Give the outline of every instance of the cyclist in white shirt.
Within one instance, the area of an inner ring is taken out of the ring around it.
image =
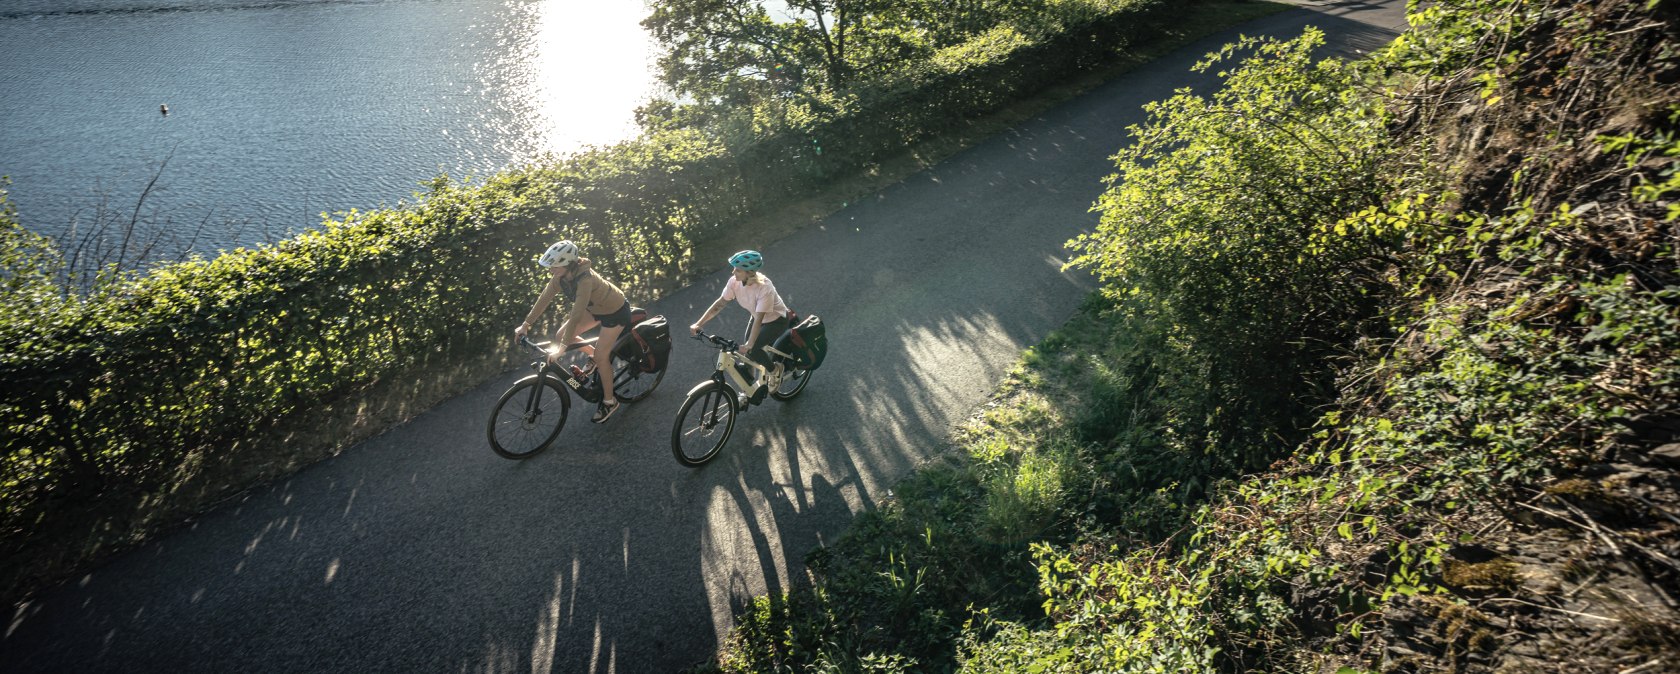
[[[752,315],[751,325],[746,342],[749,346],[747,356],[754,361],[767,367],[771,367],[771,360],[762,347],[771,344],[789,328],[789,310],[769,278],[761,273],[763,258],[759,251],[743,250],[730,257],[729,263],[733,269],[731,277],[720,295],[697,322],[689,326],[695,335],[731,301],[735,301]]]

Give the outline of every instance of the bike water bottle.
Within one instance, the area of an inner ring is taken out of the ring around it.
[[[585,381],[585,375],[581,367],[573,363],[570,367],[570,372],[575,379],[580,382]]]

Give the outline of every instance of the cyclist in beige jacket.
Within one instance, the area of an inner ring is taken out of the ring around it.
[[[555,333],[554,343],[563,347],[582,340],[579,335],[599,324],[600,329],[596,343],[606,348],[583,347],[592,358],[603,389],[602,398],[592,419],[593,423],[602,423],[616,411],[620,404],[614,396],[611,357],[612,346],[630,322],[630,307],[622,290],[593,271],[590,260],[581,257],[579,247],[571,241],[561,241],[550,246],[538,260],[538,264],[550,271],[551,277],[529,314],[514,331],[516,340],[525,336],[556,295],[563,292],[573,300],[567,319]],[[556,361],[562,351],[557,350],[549,356],[551,362]]]

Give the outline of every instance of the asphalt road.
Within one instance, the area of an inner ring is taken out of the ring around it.
[[[320,464],[204,517],[191,527],[131,553],[12,612],[0,641],[0,671],[410,672],[642,672],[679,670],[712,655],[732,624],[732,610],[753,596],[783,591],[801,581],[803,555],[839,535],[855,515],[878,506],[896,480],[943,447],[952,428],[978,408],[1020,354],[1066,320],[1094,286],[1088,276],[1062,271],[1065,241],[1095,225],[1090,207],[1130,124],[1141,121],[1140,106],[1190,84],[1207,85],[1187,71],[1194,60],[1240,33],[1293,37],[1308,23],[1322,27],[1339,54],[1381,47],[1404,27],[1402,1],[1312,3],[1197,43],[1008,131],[763,249],[769,274],[793,308],[826,318],[833,348],[803,396],[789,403],[769,402],[742,415],[730,444],[713,464],[694,470],[676,464],[668,449],[671,422],[687,388],[709,376],[713,351],[677,338],[673,365],[659,391],[598,427],[587,422],[588,406],[578,405],[555,448],[525,462],[501,460],[486,447],[483,426],[494,399],[522,372],[500,377]],[[717,294],[726,275],[718,273],[651,306],[678,327],[692,322]],[[746,314],[732,307],[710,327],[736,335]]]

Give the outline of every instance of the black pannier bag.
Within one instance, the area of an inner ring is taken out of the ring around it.
[[[633,333],[643,342],[645,356],[642,363],[643,370],[650,373],[664,370],[668,365],[668,360],[672,347],[668,323],[663,315],[657,315],[636,325]]]
[[[620,339],[615,351],[618,356],[626,360],[639,360],[644,372],[656,372],[665,369],[672,346],[667,321],[663,315],[648,317],[644,310],[632,307],[632,320],[636,321],[631,329]]]
[[[819,368],[826,356],[827,342],[823,321],[816,315],[809,315],[804,318],[777,339],[773,346],[776,350],[792,355],[799,367],[811,370]]]

